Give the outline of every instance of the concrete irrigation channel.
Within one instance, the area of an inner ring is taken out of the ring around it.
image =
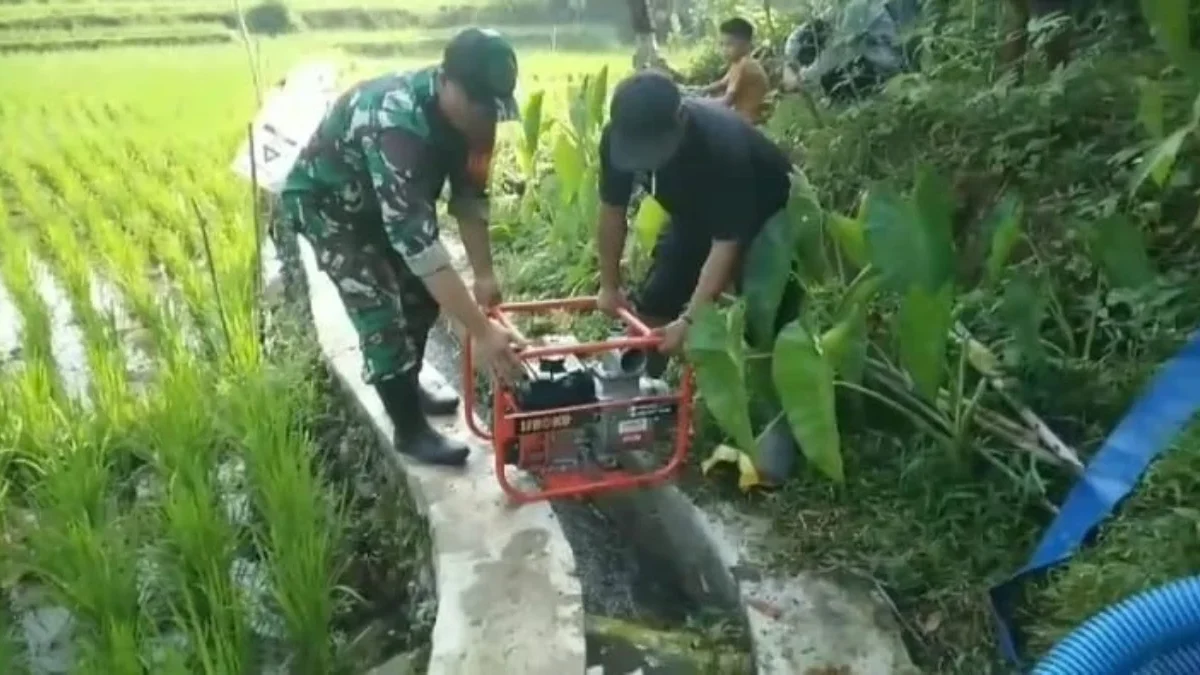
[[[393,466],[404,474],[418,508],[430,522],[438,604],[427,673],[431,675],[680,673],[756,673],[764,675],[880,675],[917,672],[907,655],[891,606],[876,592],[815,575],[776,577],[756,562],[766,525],[729,509],[701,509],[673,486],[623,493],[584,502],[510,506],[495,479],[490,447],[473,439],[462,417],[436,420],[440,429],[474,445],[467,468],[455,470],[418,466],[397,455]],[[374,390],[361,381],[362,364],[356,336],[332,283],[318,270],[312,249],[299,241],[308,303],[322,351],[348,403],[370,419],[381,443],[389,443],[392,427]],[[461,354],[457,332],[443,322],[433,334],[422,375],[433,385],[460,388]],[[273,246],[268,244],[264,259],[267,287],[280,294],[283,283]],[[400,657],[374,670],[375,675],[398,675],[415,671],[407,659]],[[460,271],[469,274],[461,248],[444,236],[447,246],[457,251]]]

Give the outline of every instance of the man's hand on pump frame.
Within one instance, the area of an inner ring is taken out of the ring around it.
[[[597,296],[597,308],[602,312],[610,317],[617,318],[619,310],[628,307],[628,301],[623,292],[618,288],[612,288],[602,287]]]

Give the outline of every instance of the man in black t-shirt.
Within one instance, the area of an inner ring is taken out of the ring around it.
[[[600,195],[602,204],[597,237],[601,282],[598,305],[609,314],[624,304],[620,264],[627,232],[627,208],[635,183],[640,183],[671,216],[654,249],[652,267],[633,298],[633,309],[647,324],[661,329],[664,336],[663,353],[676,352],[683,344],[695,309],[712,301],[730,287],[740,291],[742,257],[767,220],[784,208],[789,197],[791,164],[785,153],[760,131],[727,108],[706,100],[682,98],[679,88],[663,74],[647,69],[629,77],[615,88],[608,123],[600,138]],[[781,306],[780,326],[798,302],[798,289],[790,283]]]

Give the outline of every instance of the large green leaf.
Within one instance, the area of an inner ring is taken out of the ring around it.
[[[1005,195],[988,216],[984,231],[990,233],[989,249],[985,269],[985,278],[988,283],[997,283],[1021,234],[1021,202],[1012,195]]]
[[[1153,139],[1161,139],[1165,134],[1163,93],[1161,85],[1155,80],[1144,78],[1139,78],[1139,86],[1140,92],[1138,110],[1138,120],[1144,127],[1148,135]]]
[[[867,268],[856,277],[844,293],[838,309],[838,316],[844,316],[860,308],[865,309],[879,291],[883,284],[884,278],[872,268]]]
[[[788,211],[796,228],[796,237],[793,249],[800,276],[814,284],[821,284],[825,281],[827,273],[827,265],[825,249],[825,234],[823,230],[824,213],[815,199],[804,192],[794,191],[788,206]]]
[[[685,347],[687,358],[693,369],[701,398],[723,432],[730,436],[742,452],[753,452],[756,447],[749,413],[749,399],[745,384],[743,339],[744,313],[739,304],[723,313],[710,304],[697,311]]]
[[[581,150],[571,135],[564,130],[559,130],[553,151],[553,161],[555,172],[560,184],[562,203],[567,204],[574,200],[581,187],[585,167],[584,158]]]
[[[921,285],[913,285],[903,296],[898,317],[899,329],[898,334],[901,365],[905,368],[911,377],[918,393],[930,400],[935,400],[944,374],[947,344],[953,319],[954,285],[948,282],[936,291],[931,292]]]
[[[1135,175],[1130,188],[1131,193],[1136,191],[1151,176],[1160,187],[1166,184],[1182,144],[1193,130],[1192,126],[1185,126],[1175,131],[1160,142],[1144,157],[1138,171]]]
[[[809,199],[820,208],[820,196],[816,188],[809,179],[801,167],[797,165],[793,165],[789,174],[790,192],[793,197],[804,197]]]
[[[853,265],[860,268],[865,267],[868,263],[867,247],[863,222],[837,213],[828,213],[827,218],[828,228],[832,236],[837,243],[840,250]]]
[[[580,84],[571,94],[568,103],[568,115],[577,136],[581,138],[587,138],[591,118],[589,107],[589,103],[591,99],[592,75],[584,75]]]
[[[639,204],[633,223],[634,230],[639,244],[644,251],[651,251],[670,216],[653,195],[646,195]]]
[[[728,341],[728,347],[732,352],[741,364],[745,354],[745,306],[741,303],[735,303],[725,312]]]
[[[584,169],[580,189],[578,193],[577,212],[583,218],[591,222],[599,207],[598,174],[598,167],[593,164],[587,164]]]
[[[1153,282],[1155,275],[1155,269],[1149,255],[1144,237],[1140,229],[1122,214],[1115,214],[1095,223],[1089,235],[1090,249],[1094,260],[1103,270],[1112,286],[1124,288],[1138,288]]]
[[[953,257],[947,215],[943,211],[945,201],[934,193],[936,188],[932,178],[922,178],[917,195],[911,200],[905,199],[885,185],[877,186],[867,196],[865,225],[868,255],[872,265],[879,270],[888,286],[902,292],[915,283],[931,290],[939,288],[951,277]]]
[[[605,105],[607,101],[608,89],[609,68],[605,64],[590,83],[587,106],[588,112],[588,122],[589,134],[602,127],[605,116]]]
[[[864,373],[868,346],[867,337],[866,308],[861,305],[855,305],[850,312],[836,323],[821,336],[819,342],[823,353],[828,361],[843,380],[857,383],[861,381]]]
[[[762,232],[755,239],[747,253],[743,269],[743,292],[746,299],[747,316],[752,344],[759,349],[769,349],[772,340],[779,306],[793,266],[794,254],[802,228],[808,227],[820,217],[819,210],[812,201],[802,196],[793,195],[786,208],[767,221]]]
[[[953,277],[955,255],[952,231],[952,222],[954,207],[951,190],[948,183],[937,173],[927,169],[920,172],[914,192],[913,200],[920,227],[920,240],[924,245],[929,266],[927,274],[920,278],[930,292],[936,290]]]
[[[888,286],[899,289],[907,287],[912,279],[913,260],[923,257],[921,248],[913,243],[915,239],[912,234],[916,228],[913,223],[915,216],[909,202],[888,186],[880,185],[872,189],[866,197],[864,225],[868,256],[873,266],[878,269]]]
[[[883,277],[866,268],[851,284],[844,294],[838,309],[835,324],[820,337],[820,344],[828,360],[845,381],[860,382],[864,373],[868,346],[867,315],[871,302],[882,285]]]
[[[808,461],[827,477],[838,483],[843,483],[845,478],[837,421],[834,387],[834,370],[820,351],[817,343],[798,321],[793,321],[782,330],[775,344],[773,360],[773,374],[780,401],[792,431]]]
[[[1045,317],[1048,303],[1047,294],[1042,292],[1028,274],[1020,274],[1008,283],[998,312],[1013,335],[1017,361],[1024,365],[1035,366],[1043,362],[1044,352],[1041,342],[1041,325]]]
[[[544,91],[540,90],[533,93],[527,101],[522,111],[523,136],[518,155],[522,168],[526,176],[531,176],[543,129],[543,115]]]
[[[1142,13],[1159,45],[1170,57],[1176,66],[1189,73],[1194,73],[1195,64],[1195,54],[1191,51],[1190,37],[1189,12],[1190,0],[1141,0]]]

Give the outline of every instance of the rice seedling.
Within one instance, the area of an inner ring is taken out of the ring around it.
[[[159,506],[163,528],[161,554],[156,557],[168,588],[166,601],[175,620],[181,624],[204,672],[250,672],[251,638],[243,613],[244,602],[231,575],[236,555],[242,544],[242,534],[224,510],[214,475],[224,450],[212,439],[212,410],[196,397],[199,392],[213,391],[213,373],[205,371],[189,354],[176,355],[160,374],[149,408],[145,442],[153,449],[157,481],[170,489],[164,489]]]
[[[79,246],[81,237],[91,245],[93,237],[88,228],[78,229],[71,214],[88,200],[86,194],[61,161],[53,161],[51,153],[41,153],[39,163],[30,163],[30,172],[8,170],[8,175],[29,217],[40,225],[35,229],[39,236],[40,251],[51,264],[57,277],[63,280],[70,296],[72,313],[78,320],[83,330],[85,359],[89,377],[88,399],[103,410],[102,417],[121,414],[116,412],[128,397],[127,363],[113,316],[110,311],[100,311],[95,300],[95,270],[88,254],[94,251],[94,246]],[[35,184],[32,177],[35,172],[43,177],[42,185]]]
[[[116,287],[140,324],[154,338],[139,348],[153,349],[156,344],[167,344],[172,334],[168,313],[151,279],[153,268],[144,248],[125,231],[115,224],[123,219],[113,195],[93,181],[92,165],[85,150],[79,143],[66,146],[62,160],[50,174],[57,194],[67,206],[74,236],[88,243],[94,271],[101,274]],[[113,171],[107,175],[120,176],[119,172]]]
[[[312,454],[296,452],[311,443],[304,433],[304,418],[296,412],[315,409],[316,392],[302,370],[275,372],[249,370],[239,383],[246,398],[226,412],[230,433],[245,445],[246,476],[254,487],[252,499],[260,519],[254,535],[267,556],[265,563],[274,588],[273,601],[282,616],[292,647],[294,672],[327,673],[334,669],[334,653],[328,635],[335,617],[337,586],[341,571],[335,557],[341,545],[343,519],[340,498],[326,497],[319,470],[304,458]]]
[[[43,474],[26,492],[26,498],[36,516],[36,524],[19,534],[20,564],[60,604],[71,608],[72,615],[78,619],[75,644],[80,648],[81,661],[102,668],[96,672],[140,673],[139,638],[148,629],[139,607],[136,546],[140,525],[135,514],[122,514],[110,491],[114,479],[108,442],[103,438],[88,435],[85,428],[73,429],[60,414],[54,428],[40,431],[53,438],[52,450],[42,458]]]

